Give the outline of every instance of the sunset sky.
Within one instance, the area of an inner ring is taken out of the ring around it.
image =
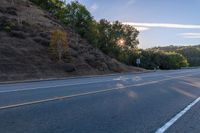
[[[199,12],[200,8],[200,0],[79,0],[79,2],[85,5],[89,9],[96,20],[100,20],[100,19],[104,18],[110,21],[118,20],[126,24],[132,25],[140,30],[139,41],[140,39],[140,45],[139,47],[143,48],[147,48],[156,46],[177,45],[193,45],[200,44],[200,17]]]

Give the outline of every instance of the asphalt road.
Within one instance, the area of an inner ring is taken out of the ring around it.
[[[161,71],[149,73],[137,74],[132,74],[132,73],[102,76],[97,76],[84,78],[80,78],[57,80],[7,84],[0,84],[0,133],[155,133],[165,133],[163,132],[172,133],[200,133],[200,69],[187,69],[189,70],[165,71]]]

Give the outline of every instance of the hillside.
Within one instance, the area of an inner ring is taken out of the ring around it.
[[[111,58],[104,54],[99,50],[95,48],[85,40],[78,35],[78,44],[73,43],[75,39],[74,37],[73,30],[65,26],[64,28],[61,23],[49,14],[41,9],[30,2],[25,0],[18,0],[13,3],[12,4],[12,0],[1,0],[0,11],[0,81],[15,80],[31,79],[48,78],[63,77],[77,75],[83,75],[102,74],[118,72],[137,71],[142,71],[143,69],[127,66],[121,63],[116,60]],[[48,50],[51,36],[51,31],[56,27],[62,27],[65,29],[68,34],[69,42],[69,54],[61,64],[53,60]]]

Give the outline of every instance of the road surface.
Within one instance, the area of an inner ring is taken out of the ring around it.
[[[131,73],[123,74],[99,76],[80,78],[57,80],[6,84],[0,84],[0,133],[165,133],[200,133],[200,69],[189,69],[187,70],[160,71],[151,73],[135,74]]]

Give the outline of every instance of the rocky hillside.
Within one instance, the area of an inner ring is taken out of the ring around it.
[[[34,79],[43,78],[62,77],[67,76],[82,75],[103,74],[116,72],[139,71],[143,70],[133,67],[127,66],[118,62],[114,59],[112,59],[90,45],[87,41],[83,39],[78,36],[78,43],[75,43],[74,35],[72,29],[67,28],[62,26],[55,18],[30,2],[26,0],[15,0],[14,4],[12,0],[1,0],[0,9],[0,81],[13,80]],[[69,54],[62,63],[59,63],[52,59],[52,58],[48,51],[50,38],[51,38],[51,31],[57,27],[63,27],[68,34],[69,42]]]

